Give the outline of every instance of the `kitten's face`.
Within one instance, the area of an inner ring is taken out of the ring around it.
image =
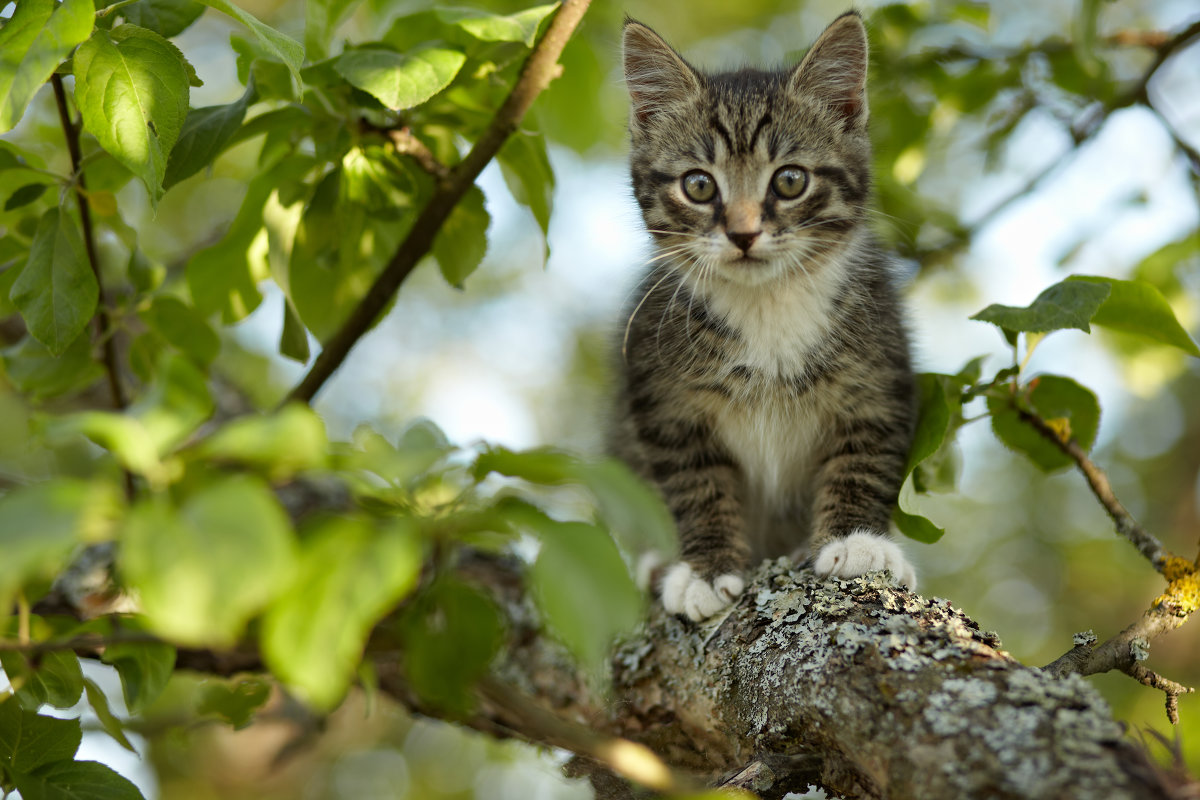
[[[859,17],[850,14],[834,22],[796,69],[774,72],[747,70],[708,76],[695,71],[649,29],[631,21],[625,28],[625,65],[632,98],[632,182],[648,228],[657,237],[661,251],[697,282],[728,281],[740,284],[762,284],[783,275],[820,269],[821,255],[842,246],[862,222],[869,183],[865,96],[866,40]]]

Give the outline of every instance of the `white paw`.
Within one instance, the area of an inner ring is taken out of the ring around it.
[[[818,574],[831,575],[842,578],[853,578],[870,571],[889,569],[898,582],[914,590],[917,584],[915,571],[898,545],[887,536],[859,530],[844,538],[835,540],[825,545],[816,557],[814,568]]]
[[[664,609],[673,614],[683,614],[695,621],[700,621],[714,615],[732,603],[744,590],[744,579],[732,573],[719,576],[710,583],[696,575],[688,564],[681,562],[670,567],[662,581],[661,593]]]

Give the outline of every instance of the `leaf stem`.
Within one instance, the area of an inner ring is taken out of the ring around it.
[[[440,184],[390,261],[341,327],[325,345],[307,374],[289,393],[283,403],[295,400],[308,403],[343,362],[353,347],[372,325],[420,260],[428,253],[438,232],[454,208],[519,124],[535,99],[561,71],[557,61],[563,49],[588,7],[590,0],[564,0],[543,37],[533,49],[509,95],[467,155]]]

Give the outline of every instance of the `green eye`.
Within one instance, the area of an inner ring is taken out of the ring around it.
[[[703,171],[695,170],[684,175],[682,181],[682,188],[687,197],[696,203],[708,203],[716,196],[716,186],[715,179],[709,174]]]
[[[776,171],[771,180],[771,187],[775,194],[783,199],[794,199],[800,196],[806,189],[808,182],[808,172],[803,168],[795,166],[785,166]]]

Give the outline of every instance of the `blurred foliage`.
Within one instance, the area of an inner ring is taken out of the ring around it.
[[[286,393],[285,364],[306,363],[362,299],[438,184],[488,124],[556,8],[496,0],[461,9],[410,0],[201,1],[24,0],[0,8],[0,601],[7,612],[0,661],[12,688],[0,704],[0,785],[31,798],[83,780],[118,799],[140,791],[110,768],[79,757],[81,723],[38,712],[50,706],[83,716],[123,748],[149,747],[162,797],[348,796],[415,797],[531,796],[539,784],[511,748],[371,705],[371,674],[362,657],[370,632],[390,611],[413,691],[451,717],[470,708],[473,686],[503,642],[503,622],[488,596],[453,574],[455,552],[465,546],[523,553],[546,629],[591,673],[600,675],[611,641],[636,625],[643,607],[625,564],[642,549],[671,547],[671,521],[656,496],[619,464],[554,449],[454,445],[433,421],[411,418],[417,387],[447,362],[434,344],[430,360],[393,379],[393,406],[332,436],[333,417],[296,404],[266,412]],[[1021,170],[1020,136],[1037,124],[1053,125],[1067,152],[1084,149],[1122,108],[1148,107],[1147,70],[1162,67],[1174,33],[1191,22],[1133,2],[1034,5],[944,1],[868,8],[878,233],[923,273],[916,291],[940,286],[962,327],[968,315],[996,327],[1003,355],[921,375],[923,411],[896,522],[910,538],[939,544],[928,556],[932,585],[998,631],[1029,664],[1052,661],[1078,629],[1110,634],[1132,621],[1161,588],[1083,489],[1064,454],[1024,420],[1032,414],[1109,465],[1117,492],[1146,526],[1187,556],[1200,536],[1200,420],[1195,330],[1200,261],[1194,197],[1189,227],[1147,242],[1141,253],[1094,269],[1082,236],[1061,260],[1077,275],[1023,292],[1027,307],[979,303],[970,261],[980,235],[1018,200],[1044,188],[1057,163]],[[444,336],[481,335],[479,316],[517,294],[536,263],[547,256],[567,151],[604,164],[622,149],[626,105],[615,61],[625,12],[659,28],[700,64],[784,61],[843,9],[833,2],[669,0],[618,5],[597,0],[562,56],[563,72],[500,153],[497,180],[472,188],[434,240],[428,265],[400,293],[405,319],[441,316]],[[564,386],[530,399],[556,444],[593,441],[607,348],[597,315],[563,331]],[[31,610],[82,547],[118,541],[120,579],[141,598],[139,615],[79,623]],[[1080,330],[1134,394],[1111,431],[1108,397],[1067,375],[1034,371],[1051,332]],[[256,642],[273,677],[199,678],[175,672],[176,647],[225,647]],[[1161,696],[1118,675],[1097,679],[1121,717],[1162,729]],[[1151,665],[1174,680],[1198,682],[1193,629],[1154,643]],[[1183,700],[1182,749],[1200,767],[1200,705]],[[70,653],[78,637],[99,637],[116,678]],[[269,308],[273,355],[264,360],[245,332]],[[537,244],[518,248],[497,221],[516,208]],[[1013,189],[980,212],[971,191],[991,176]],[[337,501],[312,514],[284,500],[315,489]],[[1196,157],[1187,135],[1151,106],[1173,148]],[[970,422],[986,418],[1002,448],[982,442]],[[1196,185],[1196,165],[1175,159],[1176,175]],[[558,783],[558,796],[587,796],[582,786]]]

